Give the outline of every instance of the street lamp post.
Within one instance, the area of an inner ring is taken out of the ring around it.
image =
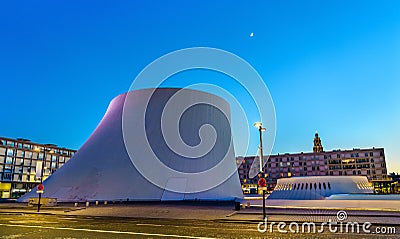
[[[259,156],[260,164],[259,168],[260,172],[260,179],[266,180],[265,179],[265,174],[263,168],[263,153],[262,132],[267,130],[265,129],[267,128],[263,128],[261,122],[258,122],[254,123],[254,125],[259,131],[259,150],[260,154]],[[264,219],[266,218],[266,214],[265,197],[266,192],[264,188],[262,191],[263,197],[263,217]]]

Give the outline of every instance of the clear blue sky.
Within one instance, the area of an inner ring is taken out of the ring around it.
[[[273,153],[311,151],[314,132],[318,130],[326,150],[377,147],[384,147],[390,172],[400,170],[400,1],[369,1],[354,1],[99,1],[9,1],[0,3],[0,71],[2,112],[0,119],[0,135],[8,137],[23,137],[37,142],[52,143],[71,148],[79,148],[90,135],[106,111],[109,101],[115,96],[128,90],[133,79],[147,64],[166,53],[186,47],[204,46],[220,48],[234,53],[246,60],[260,73],[269,88],[275,104],[277,119],[277,134]],[[248,36],[254,31],[254,37]]]

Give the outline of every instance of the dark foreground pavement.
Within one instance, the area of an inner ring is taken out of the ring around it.
[[[353,232],[346,233],[344,226],[342,234],[339,227],[336,233],[330,232],[326,226],[321,233],[305,230],[302,234],[301,222],[315,222],[316,231],[320,229],[324,220],[333,220],[336,216],[336,212],[323,210],[316,211],[300,209],[268,209],[267,225],[268,229],[263,234],[257,230],[262,219],[262,215],[260,209],[251,208],[235,212],[232,205],[196,205],[160,204],[140,204],[92,206],[88,208],[63,205],[51,208],[43,208],[40,213],[36,213],[36,208],[27,207],[23,204],[0,204],[0,238],[283,238],[400,238],[400,228],[396,221],[400,215],[396,212],[374,212],[348,211],[348,221],[358,220],[362,222],[378,218],[384,219],[369,228],[371,233],[365,233],[360,227],[360,233]],[[396,233],[377,234],[375,228],[394,228]],[[299,233],[290,232],[288,225],[297,221],[300,226]],[[285,222],[287,233],[279,232],[277,226],[278,222]],[[264,224],[260,224],[260,230],[264,229]],[[276,223],[271,228],[271,221]],[[384,220],[389,223],[385,226]]]

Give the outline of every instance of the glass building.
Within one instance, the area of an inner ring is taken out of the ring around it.
[[[29,140],[20,138],[14,139],[0,137],[0,198],[17,198],[29,191],[40,183],[41,177],[42,176],[44,180],[67,162],[74,154],[77,150],[66,149],[53,144],[44,144],[34,143]]]

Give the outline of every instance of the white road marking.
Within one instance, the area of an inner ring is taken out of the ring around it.
[[[30,223],[39,223],[38,221],[34,220],[22,220],[18,221],[8,221],[11,223],[21,224]],[[44,221],[44,222],[40,222],[40,223],[55,224],[58,222]]]
[[[150,233],[133,232],[119,231],[111,231],[107,230],[89,229],[80,228],[52,227],[48,226],[32,225],[21,225],[13,224],[15,225],[5,224],[0,224],[0,226],[18,227],[33,228],[49,229],[62,230],[78,231],[95,232],[106,233],[117,234],[138,235],[148,236],[165,237],[185,238],[202,239],[214,239],[216,238],[204,237],[189,236],[181,235],[166,234]]]
[[[160,227],[163,225],[155,224],[148,224],[138,223],[135,225],[140,226],[151,226]]]

